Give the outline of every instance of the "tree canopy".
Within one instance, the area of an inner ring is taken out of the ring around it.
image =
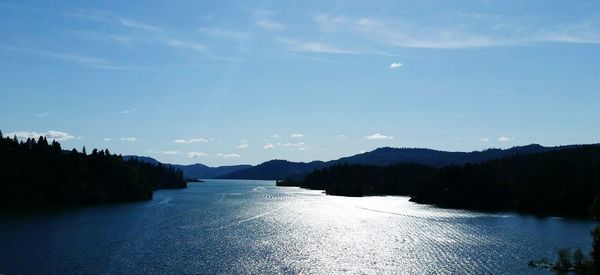
[[[180,170],[160,164],[154,165],[142,162],[135,159],[125,160],[119,155],[112,154],[107,150],[99,150],[95,149],[89,154],[75,150],[64,151],[57,141],[50,142],[44,137],[19,141],[16,137],[4,137],[0,136],[0,210],[36,208],[41,207],[85,204],[103,202],[143,200],[152,198],[153,190],[160,188],[180,188],[187,187]]]

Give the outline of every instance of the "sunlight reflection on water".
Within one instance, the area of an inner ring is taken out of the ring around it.
[[[210,181],[191,185],[187,190],[165,190],[157,192],[153,201],[63,210],[51,213],[3,217],[0,221],[0,273],[124,273],[131,274],[154,273],[158,274],[173,273],[300,273],[323,274],[351,273],[370,274],[393,273],[397,274],[470,273],[542,273],[546,271],[527,268],[527,260],[545,257],[552,258],[558,248],[565,247],[589,249],[589,233],[595,222],[565,219],[539,218],[508,213],[495,214],[443,209],[410,203],[406,197],[372,197],[358,198],[327,196],[318,191],[287,187],[276,187],[270,181]]]

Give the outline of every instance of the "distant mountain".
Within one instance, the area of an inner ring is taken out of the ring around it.
[[[126,155],[122,157],[124,158],[122,159],[127,160],[136,159],[142,162],[148,163],[150,164],[157,165],[161,163],[157,160],[153,158],[144,156]]]
[[[240,165],[228,166],[210,167],[202,164],[196,163],[198,164],[186,165],[171,165],[182,170],[185,178],[195,178],[208,179],[217,178],[223,175],[233,173],[237,171],[246,169],[252,167],[251,165]]]
[[[434,166],[445,166],[454,164],[477,163],[492,159],[505,157],[520,154],[527,154],[545,152],[555,150],[561,147],[546,147],[536,144],[515,147],[508,149],[488,149],[483,151],[465,152],[452,152],[418,148],[393,148],[387,147],[381,148],[365,153],[339,159],[331,162],[334,164],[357,164],[381,166],[385,166],[397,163],[412,163],[429,165]]]
[[[171,164],[165,163],[165,165],[171,166],[182,170],[183,174],[185,178],[194,178],[209,179],[216,178],[223,175],[235,172],[241,170],[246,169],[251,167],[251,165],[219,166],[221,167],[211,167],[198,163],[189,165],[185,165]],[[157,166],[160,162],[154,158],[143,156],[128,155],[122,157],[126,160],[135,158],[143,162],[149,163]]]
[[[379,148],[372,151],[352,156],[326,162],[318,161],[314,161],[309,163],[297,162],[293,162],[282,160],[273,160],[235,172],[218,176],[218,178],[239,179],[264,179],[269,180],[301,177],[315,170],[332,166],[336,164],[357,164],[381,166],[385,166],[397,163],[412,163],[428,165],[440,167],[454,164],[477,163],[493,159],[522,154],[528,154],[546,152],[568,147],[571,146],[553,147],[546,147],[536,144],[515,147],[508,149],[490,149],[482,151],[466,152],[451,152],[420,148],[391,148],[389,147]]]
[[[287,178],[287,177],[302,176],[311,172],[317,169],[328,167],[327,163],[320,161],[315,161],[307,163],[299,162],[292,162],[285,160],[271,160],[264,163],[231,173],[219,176],[218,178],[231,179],[249,179],[272,180]]]

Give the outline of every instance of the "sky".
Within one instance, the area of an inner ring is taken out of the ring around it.
[[[274,158],[296,161],[331,160],[383,147],[420,147],[454,151],[470,151],[538,143],[546,146],[600,142],[600,1],[146,1],[0,1],[0,131],[23,138],[42,135],[60,141],[64,148],[108,148],[112,153],[146,155],[167,163],[220,165],[257,164]]]

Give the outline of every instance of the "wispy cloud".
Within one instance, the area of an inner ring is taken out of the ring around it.
[[[122,25],[129,28],[137,29],[151,32],[155,32],[160,33],[164,32],[162,28],[145,23],[140,22],[129,19],[123,18],[121,18],[117,21]]]
[[[272,149],[276,147],[272,144],[270,143],[269,143],[265,145],[264,144],[263,149]]]
[[[402,63],[394,62],[390,64],[389,67],[391,69],[396,69],[402,67],[403,65]]]
[[[319,25],[322,30],[326,32],[331,32],[339,30],[339,29],[349,22],[347,17],[343,15],[333,16],[325,14],[319,14],[313,18],[315,22]]]
[[[104,140],[102,141],[111,141],[111,138],[107,137],[106,137],[102,139]]]
[[[333,54],[356,54],[359,52],[355,51],[341,48],[324,43],[320,42],[313,42],[299,41],[291,39],[282,38],[278,38],[276,41],[285,45],[289,51],[296,52],[326,53]]]
[[[187,153],[188,158],[192,158],[207,157],[209,156],[209,154],[202,152],[197,152],[191,151]]]
[[[258,26],[268,31],[282,31],[285,27],[283,24],[269,19],[260,19],[256,22],[257,26]]]
[[[289,136],[292,138],[300,138],[304,137],[304,135],[300,133],[294,133]]]
[[[484,137],[477,139],[481,142],[489,142],[490,140],[490,138],[488,137]]]
[[[51,131],[43,132],[21,131],[9,133],[6,135],[10,137],[16,136],[19,139],[24,139],[31,138],[36,139],[42,136],[49,140],[64,141],[72,139],[74,139],[74,136],[65,132],[60,131],[50,130]]]
[[[121,111],[121,114],[128,114],[133,112],[137,112],[137,108],[134,108],[130,110],[125,110]]]
[[[498,141],[502,143],[505,143],[510,142],[515,140],[515,138],[513,137],[508,137],[502,136],[498,138]]]
[[[291,143],[287,142],[289,143],[285,143],[281,144],[282,146],[287,147],[302,147],[306,145],[306,143],[305,142]]]
[[[118,44],[129,47],[133,46],[134,42],[134,38],[132,37],[123,35],[92,31],[73,31],[74,33],[79,35],[82,37],[91,39],[99,41],[109,42]]]
[[[337,136],[338,138],[343,139],[349,138],[349,136],[342,134],[341,134]]]
[[[241,144],[235,147],[238,149],[245,149],[249,147],[249,145],[247,144]]]
[[[39,113],[35,116],[40,117],[46,117],[50,114],[47,112],[43,113]]]
[[[181,154],[181,152],[180,151],[172,150],[165,150],[167,151],[162,151],[163,154],[168,155],[174,155]]]
[[[134,137],[123,137],[122,136],[121,141],[133,142],[135,142],[138,140]]]
[[[228,159],[229,158],[239,158],[242,157],[238,154],[232,153],[227,154],[221,153],[216,154],[215,156]]]
[[[389,140],[394,139],[394,137],[378,133],[376,133],[365,137],[366,139],[371,140]]]
[[[351,36],[362,42],[370,44],[375,42],[384,46],[411,48],[456,49],[509,46],[524,46],[536,43],[552,42],[567,43],[579,43],[600,44],[600,17],[583,18],[575,22],[558,19],[550,22],[546,19],[533,17],[503,16],[492,14],[468,14],[456,13],[451,16],[439,17],[439,20],[426,20],[411,18],[394,19],[377,17],[351,17],[344,15],[336,15],[320,14],[313,19],[323,33],[335,32]]]
[[[392,25],[391,23],[366,17],[355,20],[354,29],[373,40],[379,41],[390,46],[398,47],[419,48],[464,48],[481,47],[511,44],[510,42],[469,32],[462,29],[454,29],[451,27],[437,28],[414,27],[410,28],[400,24]]]
[[[189,139],[179,139],[173,140],[173,143],[188,144],[201,142],[204,143],[208,142],[208,140],[204,138],[193,138]]]
[[[185,41],[177,39],[169,38],[171,39],[165,39],[164,42],[167,45],[171,47],[183,49],[187,49],[197,51],[205,51],[207,47],[200,43],[196,42]]]
[[[235,40],[244,40],[249,38],[251,34],[244,32],[231,30],[213,27],[198,27],[198,32],[204,35],[213,37],[218,38],[230,39]]]
[[[74,53],[68,53],[47,51],[43,50],[28,49],[9,47],[0,47],[2,48],[11,51],[24,53],[43,58],[49,58],[75,64],[84,67],[88,68],[108,70],[131,71],[147,71],[154,70],[156,69],[144,67],[131,67],[119,65],[102,58]]]
[[[274,134],[269,137],[273,139],[280,138],[280,135],[278,134]]]

